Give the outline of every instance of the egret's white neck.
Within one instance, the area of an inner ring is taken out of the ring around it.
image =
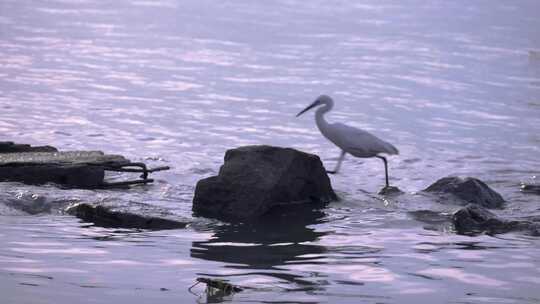
[[[320,131],[325,132],[322,130],[325,130],[328,125],[328,124],[324,117],[324,114],[330,111],[332,107],[331,105],[325,104],[324,106],[317,109],[316,112],[315,117],[316,123]]]

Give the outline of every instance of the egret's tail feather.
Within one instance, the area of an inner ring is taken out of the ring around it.
[[[391,155],[395,154],[399,154],[399,150],[396,147],[389,143],[386,143],[386,151],[385,151],[386,153]]]

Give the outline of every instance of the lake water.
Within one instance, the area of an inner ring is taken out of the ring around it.
[[[304,1],[290,0],[268,1],[171,1],[122,0],[36,1],[1,0],[0,5],[0,140],[37,145],[51,144],[62,150],[102,150],[154,165],[170,165],[172,170],[155,174],[156,183],[126,191],[61,190],[52,186],[36,187],[10,183],[0,183],[0,295],[2,303],[198,303],[226,301],[252,303],[538,303],[540,299],[540,239],[516,233],[473,237],[456,235],[444,221],[418,216],[423,209],[450,213],[459,207],[418,199],[414,193],[450,174],[481,178],[509,201],[505,209],[494,212],[509,219],[540,215],[540,197],[519,192],[520,182],[535,183],[539,173],[540,133],[540,2],[535,0],[511,1]],[[346,158],[341,172],[330,179],[342,200],[302,219],[293,219],[257,230],[235,227],[211,220],[191,217],[191,202],[196,181],[217,173],[227,149],[249,144],[288,146],[319,155],[328,168],[332,168],[340,151],[319,134],[311,114],[293,117],[322,93],[331,95],[337,103],[327,120],[344,122],[370,131],[400,148],[400,155],[389,157],[391,183],[407,192],[406,199],[385,199],[375,194],[384,184],[384,170],[380,160]],[[154,232],[97,228],[59,212],[73,202],[107,203],[143,211],[149,209],[193,222],[187,229]],[[230,297],[206,297],[202,284],[193,288],[200,298],[187,291],[198,276],[225,279],[249,289]]]

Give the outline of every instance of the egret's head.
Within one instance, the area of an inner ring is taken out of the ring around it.
[[[320,95],[315,101],[303,110],[296,115],[297,118],[299,116],[311,109],[318,106],[323,105],[328,105],[326,106],[331,107],[333,106],[333,102],[332,98],[327,95]]]

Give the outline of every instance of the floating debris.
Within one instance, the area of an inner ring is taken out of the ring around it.
[[[238,292],[240,292],[244,289],[238,286],[231,284],[224,280],[215,279],[200,277],[196,279],[196,283],[191,286],[188,290],[191,293],[198,296],[202,296],[194,293],[192,290],[195,286],[201,283],[206,284],[206,288],[205,293],[209,296],[214,296],[212,297],[218,296],[222,297],[231,295]]]
[[[539,185],[535,184],[521,184],[520,188],[521,192],[533,194],[540,194],[540,183]]]

